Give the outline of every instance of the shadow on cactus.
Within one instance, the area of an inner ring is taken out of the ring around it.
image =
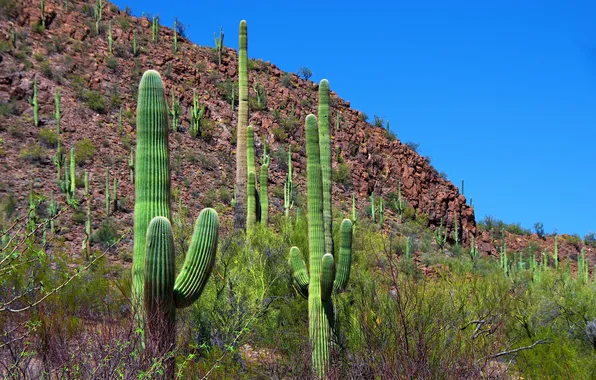
[[[215,261],[218,237],[218,217],[216,212],[209,208],[202,210],[196,222],[194,231],[182,270],[175,280],[174,245],[171,225],[169,152],[168,147],[168,111],[161,77],[156,71],[150,70],[144,73],[139,86],[137,117],[137,135],[135,193],[133,279],[132,293],[137,319],[146,318],[147,326],[146,336],[151,347],[158,350],[150,354],[164,356],[173,348],[175,337],[175,308],[187,307],[199,298],[209,277]],[[166,373],[173,374],[173,365],[171,357],[165,365]]]

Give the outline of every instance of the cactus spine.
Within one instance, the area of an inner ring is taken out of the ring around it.
[[[29,97],[28,101],[30,105],[32,105],[33,109],[34,121],[35,128],[39,126],[39,119],[38,115],[39,111],[38,94],[38,92],[37,79],[34,79],[33,86],[33,98]]]
[[[221,65],[223,48],[224,39],[224,35],[222,27],[220,27],[220,32],[219,39],[217,36],[215,32],[214,33],[215,48],[218,54],[218,65]],[[242,22],[244,22],[245,27],[246,29],[246,23],[243,19],[241,22],[241,29],[242,27]],[[242,34],[242,29],[241,32]]]
[[[309,311],[309,334],[312,347],[312,365],[317,376],[323,378],[329,367],[330,355],[330,342],[331,328],[333,324],[333,307],[330,296],[334,290],[338,291],[344,288],[349,278],[351,261],[352,222],[348,219],[344,219],[340,228],[340,245],[339,256],[336,269],[333,253],[325,253],[325,242],[323,188],[320,156],[319,135],[316,117],[311,114],[306,117],[308,223],[310,278],[298,247],[291,247],[289,261],[293,274],[295,287],[302,296],[308,295]]]
[[[160,75],[156,71],[150,70],[145,72],[139,86],[138,97],[137,120],[136,182],[135,191],[133,276],[132,295],[137,316],[145,314],[148,324],[148,338],[154,341],[162,356],[174,341],[173,317],[175,312],[174,307],[186,307],[199,298],[208,279],[215,261],[218,235],[218,214],[212,209],[208,208],[201,211],[196,221],[194,231],[182,269],[175,281],[173,281],[174,266],[173,241],[170,223],[170,179],[168,137],[168,114],[163,85]],[[165,370],[169,375],[173,374],[173,366],[171,361]]]
[[[236,163],[236,173],[237,197],[235,210],[234,227],[237,229],[245,228],[247,208],[247,180],[248,176],[247,165],[247,145],[248,109],[248,80],[247,57],[247,24],[245,20],[241,20],[239,27],[239,47],[238,54],[239,76],[239,96],[237,134]]]

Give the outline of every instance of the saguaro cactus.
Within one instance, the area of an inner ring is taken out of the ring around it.
[[[331,297],[332,292],[342,290],[346,285],[350,274],[352,235],[352,222],[348,219],[344,219],[340,227],[340,243],[339,256],[336,267],[333,252],[325,253],[324,204],[320,155],[319,136],[316,117],[311,114],[306,117],[307,163],[307,178],[309,257],[310,277],[300,251],[296,246],[291,248],[289,261],[293,274],[295,287],[302,296],[308,297],[309,309],[309,334],[312,347],[312,361],[313,369],[319,378],[324,377],[329,365],[330,355],[330,339],[334,318]]]
[[[234,226],[237,229],[245,228],[247,208],[247,178],[248,178],[246,149],[247,139],[248,113],[248,83],[247,52],[247,24],[245,20],[241,20],[239,28],[239,47],[238,54],[239,76],[239,96],[237,134],[236,163],[236,175],[237,195],[235,211]]]
[[[264,153],[263,162],[261,167],[260,176],[260,192],[259,196],[260,204],[260,209],[261,213],[260,218],[262,224],[266,226],[268,222],[268,213],[269,209],[268,194],[268,170],[270,162],[270,157]]]
[[[163,350],[169,349],[174,340],[173,318],[174,314],[174,307],[187,307],[199,297],[208,279],[214,263],[217,248],[218,228],[217,212],[209,208],[202,210],[198,217],[183,267],[175,282],[173,280],[174,270],[173,242],[170,222],[170,179],[168,137],[168,112],[161,75],[153,70],[148,70],[142,77],[138,92],[136,170],[134,226],[134,243],[132,296],[137,316],[146,315],[148,319],[148,337],[163,354]],[[174,369],[171,365],[165,370],[169,373]]]
[[[288,218],[289,216],[289,211],[293,206],[293,194],[292,171],[292,164],[291,149],[291,145],[288,148],[288,171],[286,180],[284,184],[284,209],[285,217]]]
[[[224,35],[222,27],[220,27],[220,33],[219,39],[214,31],[214,35],[215,47],[218,54],[218,65],[221,65],[224,40]],[[241,29],[242,27],[242,23],[243,21],[246,29],[246,22],[243,20],[241,23]]]
[[[38,98],[37,87],[37,81],[38,80],[34,79],[33,86],[33,97],[28,99],[29,104],[33,107],[34,123],[35,127],[39,127],[39,120],[38,116],[39,108]]]
[[[333,253],[332,222],[332,206],[331,201],[332,179],[332,165],[331,140],[329,122],[329,94],[330,90],[328,81],[324,79],[320,81],[319,90],[318,121],[319,144],[322,179],[323,203],[324,232],[325,234],[325,253]]]
[[[61,94],[59,89],[57,88],[55,91],[55,110],[56,108],[54,115],[56,122],[56,128],[58,136],[60,135],[60,131],[61,111],[60,102],[61,98]]]
[[[190,133],[193,138],[195,138],[200,135],[200,125],[205,109],[205,105],[199,106],[198,97],[197,99],[196,91],[193,91],[193,107],[191,110],[191,124]]]

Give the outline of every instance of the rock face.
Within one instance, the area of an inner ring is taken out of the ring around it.
[[[233,88],[237,91],[237,58],[234,50],[225,47],[221,66],[211,48],[194,45],[182,37],[178,38],[178,53],[172,50],[173,30],[160,25],[158,42],[152,42],[149,19],[130,17],[109,3],[104,6],[101,34],[96,35],[93,15],[86,2],[71,0],[67,11],[63,1],[46,0],[46,30],[32,31],[41,19],[39,8],[31,3],[0,17],[0,39],[9,40],[13,26],[17,33],[17,47],[1,54],[0,77],[0,101],[14,103],[15,111],[0,126],[0,136],[5,142],[4,159],[11,168],[2,181],[2,193],[15,193],[20,211],[27,207],[25,200],[29,182],[34,181],[43,185],[40,193],[59,192],[51,159],[56,147],[45,146],[45,155],[36,161],[27,161],[19,158],[25,145],[39,143],[38,132],[30,122],[31,108],[26,101],[32,94],[33,78],[38,80],[42,127],[53,125],[54,93],[58,87],[62,95],[61,141],[66,150],[87,137],[97,149],[94,156],[76,170],[91,173],[91,187],[96,199],[93,203],[94,223],[101,220],[105,168],[110,168],[110,176],[118,179],[123,208],[113,216],[122,226],[131,224],[132,214],[124,212],[133,208],[134,188],[129,179],[127,159],[135,138],[136,87],[143,71],[154,68],[161,73],[169,95],[173,89],[181,104],[180,128],[170,135],[173,186],[178,190],[182,204],[188,205],[193,215],[209,203],[221,205],[221,219],[231,218],[232,213],[223,195],[213,202],[212,192],[233,192],[236,114],[230,103]],[[408,204],[427,216],[430,227],[442,223],[452,230],[456,218],[465,245],[476,232],[474,211],[452,183],[442,178],[427,160],[380,128],[363,121],[363,115],[332,91],[331,98],[332,141],[334,152],[334,169],[347,166],[350,176],[344,181],[334,183],[335,200],[349,204],[351,193],[355,194],[361,215],[372,192],[385,197],[396,192],[399,182]],[[270,174],[273,213],[283,211],[275,190],[282,188],[285,174],[287,147],[292,147],[296,183],[300,193],[305,194],[304,120],[309,113],[317,113],[317,84],[281,70],[273,64],[251,59],[249,63],[249,122],[254,126],[257,157],[261,154],[265,141],[272,155]],[[205,130],[202,139],[192,139],[188,132],[194,89],[205,108]],[[79,247],[83,236],[81,228],[72,228],[72,247]],[[108,53],[107,22],[112,24],[113,53]],[[263,88],[264,104],[258,105],[255,89],[257,84]],[[123,124],[119,126],[119,109],[123,110]],[[391,221],[393,214],[387,207],[386,215]],[[133,55],[133,38],[136,42],[137,54]],[[228,31],[229,38],[236,38],[234,31]],[[94,98],[99,93],[103,106]]]

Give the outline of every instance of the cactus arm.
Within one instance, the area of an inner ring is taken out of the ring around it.
[[[353,223],[348,219],[344,219],[340,226],[340,239],[339,256],[336,271],[337,271],[334,284],[334,290],[337,292],[344,290],[349,279],[351,267],[352,251],[352,245]]]
[[[169,220],[161,215],[152,219],[147,228],[146,241],[146,250],[144,268],[144,304],[147,318],[148,336],[152,341],[157,341],[159,350],[167,349],[174,344],[175,316],[174,298],[173,296],[175,269],[173,234]],[[157,339],[152,339],[153,335]]]
[[[217,250],[218,234],[218,229],[219,225],[217,213],[212,208],[206,208],[201,211],[196,221],[194,231],[182,270],[176,279],[174,287],[174,296],[176,307],[183,308],[188,306],[199,298],[210,275],[214,264]]]
[[[333,254],[332,219],[332,205],[331,200],[332,182],[331,141],[329,123],[329,82],[325,79],[320,81],[319,90],[318,125],[321,173],[322,177],[323,207],[324,228],[325,238],[325,253],[329,253]]]
[[[300,295],[307,299],[308,299],[309,278],[305,263],[300,252],[299,248],[295,247],[290,248],[290,253],[289,262],[292,272],[293,282],[294,280],[294,286]]]
[[[327,252],[322,258],[321,267],[321,276],[320,280],[321,286],[321,300],[326,301],[330,300],[333,291],[336,272],[335,271],[335,265],[333,255]]]
[[[256,195],[256,178],[255,174],[252,170],[248,175],[247,196],[248,194],[247,202],[247,206],[246,227],[247,231],[252,229],[256,223],[256,202],[257,204]]]
[[[156,216],[163,216],[170,219],[170,181],[168,139],[168,116],[163,84],[160,75],[156,71],[150,70],[145,72],[139,85],[137,115],[137,136],[134,223],[134,248],[132,272],[133,290],[133,302],[141,302],[143,294],[144,260],[146,245],[146,233],[149,222]],[[139,306],[143,303],[135,304],[135,306]]]

